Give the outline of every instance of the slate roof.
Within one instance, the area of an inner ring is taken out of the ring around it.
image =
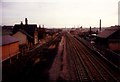
[[[3,35],[5,36],[0,36],[0,45],[5,45],[10,44],[15,42],[19,42],[17,41],[19,40],[9,35]],[[1,39],[2,39],[2,40],[1,41]]]
[[[97,37],[103,38],[107,38],[116,32],[120,30],[120,27],[111,27],[109,28],[108,28],[103,31],[99,33],[98,33]]]
[[[14,26],[2,26],[2,34],[0,35],[8,35],[12,34],[12,27]]]

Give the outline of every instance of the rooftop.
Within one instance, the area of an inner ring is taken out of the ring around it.
[[[114,26],[113,28],[113,26],[108,28],[107,28],[103,31],[97,34],[99,35],[96,36],[103,38],[107,38],[108,37],[117,31],[119,31],[120,29],[120,27],[118,27]]]
[[[16,42],[18,42],[18,39],[15,38],[9,35],[3,35],[5,36],[0,36],[0,45],[4,45],[9,44]],[[2,39],[2,40],[1,41],[1,39]]]

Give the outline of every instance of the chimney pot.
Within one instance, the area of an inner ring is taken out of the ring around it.
[[[25,24],[28,25],[28,21],[26,17],[25,20]]]

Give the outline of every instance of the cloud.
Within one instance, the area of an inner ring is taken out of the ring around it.
[[[12,24],[16,22],[18,22],[22,20],[26,17],[32,22],[40,24],[43,23],[41,24],[54,25],[52,26],[59,25],[73,25],[77,24],[90,25],[97,25],[96,21],[100,19],[101,18],[106,21],[113,20],[113,23],[109,22],[105,25],[114,24],[116,23],[117,1],[103,0],[68,0],[41,0],[37,1],[29,0],[30,1],[26,0],[23,1],[19,0],[10,0],[7,2],[8,0],[2,0],[3,18],[4,21],[2,22],[5,24]]]

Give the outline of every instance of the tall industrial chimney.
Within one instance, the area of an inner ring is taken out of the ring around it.
[[[28,25],[28,21],[26,17],[25,20],[25,25]]]
[[[90,33],[90,36],[92,32],[91,27],[90,25],[89,35]]]
[[[100,24],[99,31],[101,31],[101,18],[100,20]]]

